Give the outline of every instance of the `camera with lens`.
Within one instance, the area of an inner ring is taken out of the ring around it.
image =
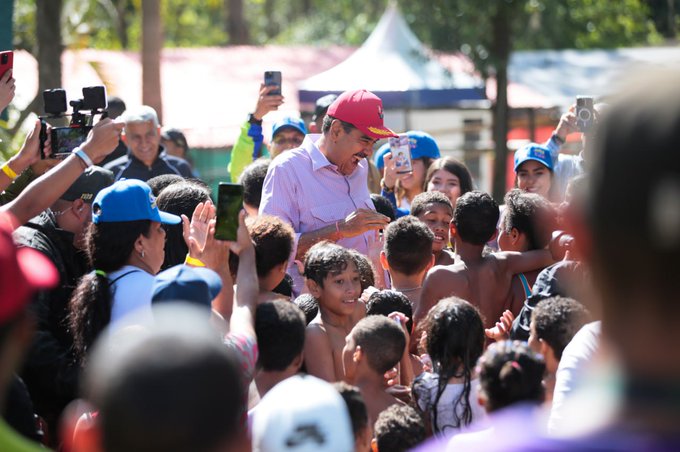
[[[592,97],[584,96],[577,96],[576,101],[576,116],[578,129],[583,133],[588,133],[592,128],[594,124],[593,99]]]
[[[41,117],[40,146],[41,158],[45,158],[44,145],[47,140],[47,119],[55,119],[70,116],[70,124],[65,127],[51,127],[50,138],[53,158],[61,158],[70,154],[72,150],[84,142],[92,128],[94,116],[99,115],[103,118],[107,117],[107,101],[106,88],[102,86],[92,86],[82,88],[83,98],[72,100],[68,103],[72,108],[72,114],[67,114],[67,104],[66,93],[64,89],[52,89],[43,91],[44,108],[46,115]]]

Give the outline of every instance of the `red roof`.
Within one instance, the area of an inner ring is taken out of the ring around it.
[[[336,46],[324,48],[308,46],[285,47],[277,46],[235,46],[222,48],[189,48],[163,49],[162,57],[163,122],[165,126],[176,127],[184,131],[191,147],[206,148],[223,148],[233,144],[238,135],[240,126],[255,106],[259,85],[265,70],[281,70],[283,74],[283,91],[286,101],[280,110],[298,114],[297,82],[336,65],[352,53],[355,48]],[[129,107],[141,103],[141,65],[139,52],[96,50],[65,51],[62,56],[63,84],[69,99],[80,97],[82,86],[106,84],[108,94],[121,97]],[[17,103],[25,105],[37,92],[37,63],[28,52],[20,51],[16,53],[14,75],[17,80]]]

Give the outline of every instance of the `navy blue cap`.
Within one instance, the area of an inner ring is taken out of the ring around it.
[[[160,211],[156,205],[156,201],[149,186],[145,182],[135,179],[121,179],[112,185],[99,191],[92,206],[93,216],[92,222],[96,224],[110,222],[122,222],[142,220],[149,220],[167,224],[177,224],[181,222],[180,216]]]
[[[182,264],[180,264],[163,271],[155,276],[152,288],[152,303],[172,301],[179,301],[188,302],[204,306],[210,307],[212,300],[218,295],[222,288],[222,283],[218,274],[212,270],[205,268],[193,267]]]

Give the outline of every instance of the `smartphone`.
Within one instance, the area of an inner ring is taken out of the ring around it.
[[[397,174],[404,174],[413,172],[410,145],[409,137],[405,134],[401,134],[397,137],[389,138],[389,144]]]
[[[576,101],[576,110],[577,126],[582,133],[588,133],[594,124],[593,104],[594,106],[593,97],[585,96],[577,96]]]
[[[0,52],[0,77],[4,76],[7,71],[13,69],[13,51],[4,51]]]
[[[265,86],[278,86],[278,89],[275,89],[269,92],[268,95],[281,95],[282,75],[280,71],[265,71],[264,76],[264,82]]]
[[[239,223],[238,220],[239,213],[243,207],[243,186],[240,184],[220,183],[218,189],[217,215],[216,220],[215,238],[220,240],[235,241],[237,237],[237,232]]]
[[[51,146],[53,151],[52,158],[59,158],[63,154],[70,155],[73,149],[82,144],[87,138],[89,131],[93,128],[90,126],[85,126],[83,127],[58,127],[52,128],[50,136],[51,140]]]

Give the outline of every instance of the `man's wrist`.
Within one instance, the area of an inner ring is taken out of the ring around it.
[[[254,124],[261,126],[263,121],[261,116],[259,117],[258,118],[257,113],[250,113],[248,117],[248,121],[249,123]]]
[[[335,223],[335,232],[336,240],[340,240],[344,238],[343,228],[346,221],[342,220],[337,220]]]

